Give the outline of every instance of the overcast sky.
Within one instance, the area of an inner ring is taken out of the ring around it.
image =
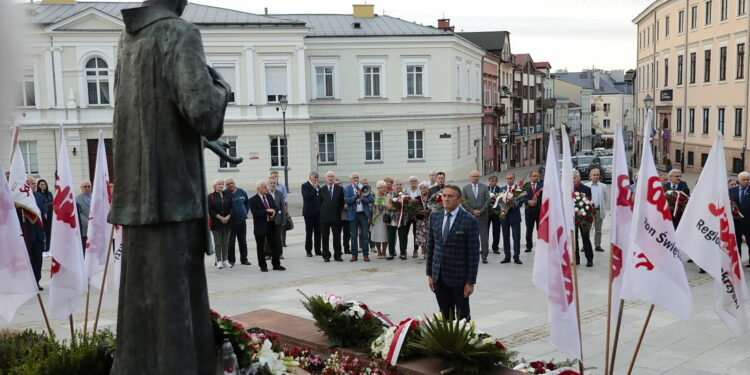
[[[369,0],[365,3],[374,4],[376,12],[423,24],[436,26],[436,20],[443,17],[449,18],[456,31],[494,31],[505,30],[510,32],[512,53],[531,53],[534,61],[550,61],[553,70],[567,68],[570,72],[593,67],[605,69],[633,69],[636,62],[636,44],[637,32],[632,20],[654,0],[415,0]],[[357,0],[190,0],[191,2],[228,8],[259,14],[263,14],[265,7],[271,13],[318,13],[351,14],[353,3],[363,3]]]

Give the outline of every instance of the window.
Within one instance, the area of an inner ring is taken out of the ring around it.
[[[471,152],[471,126],[467,126],[467,134],[466,138],[467,144],[467,151],[466,153],[468,156]],[[530,117],[534,116],[532,115],[534,114],[530,114]]]
[[[683,163],[682,156],[682,151],[678,149],[676,150],[675,151],[675,162],[677,162],[681,164]]]
[[[228,97],[228,103],[235,103],[235,97],[236,75],[236,68],[235,64],[226,64],[216,63],[211,66],[219,73],[226,83],[230,86],[231,90]]]
[[[284,167],[287,162],[287,149],[285,140],[283,136],[271,136],[270,139],[271,161],[271,167]]]
[[[707,160],[708,154],[704,153],[701,153],[701,167],[705,167],[705,166]]]
[[[324,164],[331,164],[336,162],[335,155],[335,133],[318,133],[318,143],[319,155],[318,159],[319,163]]]
[[[334,66],[315,66],[316,82],[316,98],[334,98],[334,83],[333,78]]]
[[[678,86],[683,84],[683,57],[684,56],[680,55],[676,57],[678,58],[677,66],[677,84]]]
[[[738,0],[738,9],[737,13],[738,17],[746,14],[746,0]]]
[[[225,137],[221,139],[229,145],[229,147],[225,149],[228,155],[233,157],[237,157],[237,141],[236,137]],[[237,164],[233,164],[226,161],[220,158],[219,159],[219,169],[233,169],[237,168]]]
[[[712,21],[712,1],[710,0],[705,2],[705,25],[710,25]]]
[[[88,105],[106,105],[110,103],[109,94],[109,86],[108,67],[102,58],[91,58],[86,64],[86,69],[85,67],[88,93]]]
[[[697,5],[691,7],[690,29],[693,30],[697,28],[698,10],[698,9]]]
[[[655,41],[658,41],[659,39],[659,21],[656,21],[654,32],[654,37]]]
[[[689,111],[689,127],[688,132],[690,133],[694,133],[695,127],[695,110],[694,108],[690,108]]]
[[[665,37],[666,39],[669,35],[670,17],[671,16],[666,16],[665,19],[665,28],[664,26],[665,32]]]
[[[743,163],[741,158],[733,158],[732,161],[732,173],[738,174],[743,171],[744,168]]]
[[[725,108],[718,108],[718,130],[722,135],[724,134],[725,126]]]
[[[680,10],[678,13],[678,33],[680,33],[684,32],[685,18],[685,14],[684,10]]]
[[[669,62],[668,58],[665,58],[664,61],[664,87],[668,87],[669,75]]]
[[[737,67],[736,78],[739,79],[743,79],[744,77],[744,43],[741,43],[737,45]]]
[[[365,161],[369,161],[371,162],[378,161],[382,161],[382,151],[381,144],[382,132],[365,132]]]
[[[460,61],[456,66],[456,97],[459,98],[461,97],[461,78]]]
[[[604,119],[603,122],[603,127],[606,128],[610,128],[611,124],[610,119]]]
[[[604,102],[603,107],[604,112],[609,112],[611,108],[611,104],[609,103],[605,103]]]
[[[692,151],[688,151],[687,163],[689,166],[693,166],[694,164],[694,152]]]
[[[423,131],[419,130],[415,130],[411,131],[408,131],[407,144],[407,155],[409,160],[420,160],[424,159],[423,148]]]
[[[23,107],[33,107],[36,105],[35,90],[34,77],[33,73],[24,74],[22,80],[17,84],[16,101],[16,106]]]
[[[674,130],[678,133],[681,133],[682,131],[682,108],[677,108],[676,111],[676,130]]]
[[[37,141],[19,141],[18,146],[20,150],[25,163],[26,173],[29,174],[38,174],[39,172],[37,154]]]
[[[653,78],[652,88],[654,88],[658,86],[658,71],[659,69],[658,65],[658,61],[654,63],[652,63],[653,73],[652,73],[654,77]]]
[[[287,97],[287,65],[265,65],[265,79],[266,99],[267,103],[278,103],[283,98]]]
[[[710,112],[709,108],[703,108],[702,134],[708,134],[709,130],[709,120]]]
[[[720,7],[721,5],[720,14],[720,21],[724,21],[727,20],[728,16],[728,0],[720,0]]]
[[[424,66],[418,65],[408,65],[406,68],[406,76],[407,96],[424,96],[423,83],[423,76]]]
[[[456,127],[457,141],[457,158],[460,158],[461,152],[461,129],[460,127]]]
[[[364,66],[364,97],[381,97],[380,82],[380,66]]]
[[[710,82],[711,62],[711,50],[705,50],[704,53],[704,82]]]
[[[694,84],[696,80],[696,54],[697,53],[694,52],[690,53],[690,57],[689,78],[689,82],[690,84]]]
[[[737,137],[741,137],[742,135],[743,113],[743,108],[735,108],[734,129],[734,136]]]
[[[726,79],[726,71],[727,51],[727,47],[725,46],[720,48],[719,73],[719,81],[725,81]]]

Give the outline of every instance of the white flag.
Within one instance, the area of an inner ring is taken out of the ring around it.
[[[677,235],[680,240],[681,249],[700,267],[710,274],[715,279],[715,310],[735,335],[739,336],[748,330],[748,321],[744,302],[748,297],[744,275],[741,267],[732,214],[731,204],[727,188],[722,182],[727,180],[725,165],[725,157],[721,136],[717,134],[714,144],[677,229]]]
[[[101,288],[107,256],[108,243],[112,227],[107,221],[111,203],[111,192],[103,133],[100,129],[98,144],[92,197],[87,235],[85,263],[86,276],[90,285],[96,288]]]
[[[29,184],[24,160],[19,147],[15,147],[14,153],[11,163],[11,168],[8,183],[11,193],[12,198],[16,206],[24,209],[27,216],[33,223],[41,217],[41,212],[38,206],[32,189]]]
[[[692,297],[681,258],[667,199],[655,167],[650,141],[650,131],[653,120],[653,112],[649,110],[647,121],[644,125],[644,134],[640,173],[636,186],[633,218],[630,235],[631,241],[629,258],[624,277],[622,289],[622,298],[629,300],[639,300],[659,306],[673,313],[683,320],[688,320],[692,309]]]
[[[112,276],[113,277],[112,282],[113,290],[116,294],[118,290],[119,291],[121,274],[122,258],[123,230],[122,226],[115,225],[115,230],[113,239],[112,254],[110,258],[110,264],[113,269]]]
[[[623,139],[621,121],[616,121],[614,149],[611,201],[612,222],[610,235],[612,246],[612,263],[610,264],[612,281],[612,310],[617,311],[619,307],[624,270],[623,266],[627,264],[626,260],[630,249],[629,236],[633,212],[633,199],[630,187],[630,181],[628,173],[627,158]]]
[[[532,278],[535,285],[547,295],[550,326],[550,342],[563,353],[581,359],[581,350],[573,285],[571,260],[568,248],[570,244],[563,217],[562,194],[556,157],[554,128],[550,134],[550,142],[546,162],[544,192],[539,216],[537,249],[535,253]]]
[[[561,138],[562,148],[562,165],[561,188],[563,200],[563,208],[566,230],[569,232],[575,230],[574,224],[575,218],[573,195],[574,184],[573,181],[573,167],[570,148],[570,139],[567,133],[566,126],[561,127],[562,134]]]
[[[8,186],[0,183],[0,223],[0,238],[2,238],[2,246],[0,246],[0,316],[8,322],[12,320],[17,308],[38,293],[37,283],[31,266],[27,250],[14,204]],[[0,163],[0,175],[4,175],[4,168]]]
[[[49,308],[51,317],[61,320],[67,320],[68,316],[72,314],[80,302],[81,294],[85,292],[86,283],[84,270],[83,251],[75,198],[73,192],[73,186],[64,131],[61,125],[60,130],[61,135],[56,182],[56,193],[53,204],[54,210],[54,219],[52,223],[52,230],[50,252],[52,256],[51,273],[50,300]]]

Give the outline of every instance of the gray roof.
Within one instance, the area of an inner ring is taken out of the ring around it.
[[[481,48],[491,52],[500,52],[504,47],[505,38],[510,34],[506,31],[490,31],[488,32],[462,32],[456,33],[460,36],[481,47]]]
[[[616,82],[606,71],[600,71],[599,78],[599,88],[597,91],[594,87],[594,72],[590,71],[585,71],[583,72],[574,72],[554,73],[554,77],[563,81],[580,86],[583,88],[592,90],[592,95],[621,94],[628,94],[626,82]]]
[[[304,26],[302,23],[228,9],[190,3],[183,13],[182,18],[192,23],[200,25],[262,25],[289,26]],[[26,7],[27,11],[33,22],[44,25],[54,24],[76,15],[89,9],[95,9],[121,20],[121,10],[140,6],[142,2],[78,2],[71,4],[60,4],[26,3],[20,5]]]
[[[376,15],[371,18],[359,18],[349,14],[274,14],[273,17],[303,22],[311,29],[306,37],[341,37],[384,36],[431,36],[451,35],[453,34],[430,26],[424,26],[397,18],[385,15]],[[360,28],[355,28],[355,23],[359,23]]]

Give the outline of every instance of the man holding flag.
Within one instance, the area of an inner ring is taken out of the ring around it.
[[[748,321],[745,306],[748,296],[744,275],[741,269],[740,259],[729,194],[723,184],[717,184],[717,181],[727,181],[725,158],[721,134],[717,134],[712,148],[691,198],[686,207],[676,233],[681,242],[682,250],[700,267],[715,279],[715,297],[714,310],[722,318],[735,336],[739,336],[748,330]]]

